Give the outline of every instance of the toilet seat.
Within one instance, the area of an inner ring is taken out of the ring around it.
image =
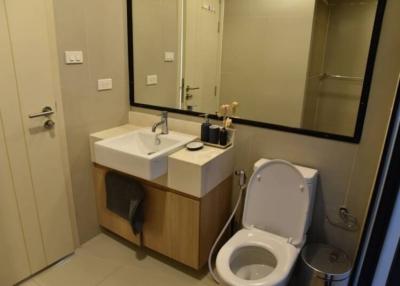
[[[279,285],[287,280],[289,274],[298,256],[300,249],[289,243],[285,238],[263,231],[256,229],[248,229],[244,228],[236,233],[219,251],[216,262],[216,266],[219,276],[226,285],[260,286]],[[253,246],[261,249],[260,251],[265,249],[275,257],[277,264],[271,273],[267,274],[265,277],[255,280],[245,280],[238,277],[231,269],[231,261],[234,253],[239,250],[248,246]]]
[[[218,254],[216,264],[217,271],[224,285],[239,286],[283,286],[287,284],[299,253],[306,240],[306,233],[308,228],[313,196],[304,175],[297,167],[286,161],[280,160],[272,160],[264,162],[257,167],[251,177],[247,186],[247,191],[245,199],[242,220],[243,229],[236,233],[221,249]]]
[[[311,195],[307,184],[301,172],[293,165],[287,161],[279,160],[272,160],[261,165],[252,175],[248,183],[244,206],[242,221],[242,225],[246,228],[255,228],[269,232],[288,239],[293,245],[300,246],[304,243],[308,217],[310,216],[310,205]]]

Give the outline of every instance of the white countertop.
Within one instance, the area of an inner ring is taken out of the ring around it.
[[[127,124],[120,126],[109,129],[104,130],[90,134],[91,139],[92,138],[95,138],[99,140],[101,140],[117,136],[142,128],[144,127],[142,126],[138,126],[131,124]]]
[[[233,148],[232,146],[225,149],[215,148],[216,147],[206,146],[206,145],[200,150],[194,151],[190,151],[185,148],[178,151],[170,155],[169,158],[170,158],[197,165],[202,166],[224,153]]]

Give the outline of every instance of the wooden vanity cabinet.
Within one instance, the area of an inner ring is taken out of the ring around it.
[[[229,177],[203,197],[199,198],[175,191],[164,186],[135,177],[143,186],[145,190],[145,220],[142,237],[133,235],[129,222],[106,208],[105,174],[111,169],[94,164],[94,174],[98,215],[100,225],[110,231],[137,245],[141,245],[167,256],[188,266],[195,269],[200,269],[206,264],[210,250],[215,240],[229,216],[230,210],[232,183],[232,177]]]

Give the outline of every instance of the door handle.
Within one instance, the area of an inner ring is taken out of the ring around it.
[[[31,114],[30,113],[29,118],[46,117],[50,116],[50,115],[54,114],[54,112],[51,107],[47,106],[42,109],[42,112],[38,113]]]
[[[187,86],[185,90],[186,90],[186,94],[187,93],[193,90],[198,90],[201,88],[199,87],[193,87]]]

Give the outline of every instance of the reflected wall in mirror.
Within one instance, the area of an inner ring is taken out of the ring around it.
[[[383,11],[383,1],[363,0],[151,0],[128,0],[131,14],[129,18],[133,26],[130,37],[133,41],[131,79],[133,83],[130,90],[134,96],[133,105],[173,109],[215,114],[221,104],[239,102],[237,117],[245,121],[298,130],[315,131],[319,134],[334,134],[354,139],[357,124],[361,124],[364,116],[360,103],[365,106],[368,94],[376,45],[370,40],[377,37],[379,21],[375,21],[378,7]]]

